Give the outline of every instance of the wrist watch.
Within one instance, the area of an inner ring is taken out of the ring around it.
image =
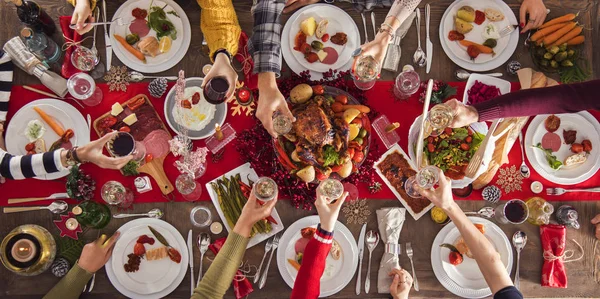
[[[66,155],[66,162],[68,166],[73,166],[84,163],[81,161],[77,155],[77,149],[80,147],[76,146],[68,150],[68,151]]]
[[[226,49],[222,48],[217,50],[216,50],[213,55],[212,59],[214,62],[218,54],[222,53],[226,55],[227,56],[229,61],[231,62],[232,58],[231,52],[230,54]]]

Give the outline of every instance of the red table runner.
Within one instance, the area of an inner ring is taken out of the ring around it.
[[[369,106],[374,110],[387,115],[391,122],[400,122],[401,126],[397,131],[401,138],[400,145],[407,152],[407,141],[408,131],[415,118],[422,112],[422,105],[416,95],[407,101],[394,101],[391,91],[394,82],[377,82],[374,88],[366,92]],[[8,181],[0,187],[0,205],[5,206],[9,198],[46,196],[58,192],[64,192],[65,180],[47,181],[29,179],[20,181]],[[100,105],[82,109],[77,105],[73,105],[85,115],[90,114],[93,120],[110,110],[111,105],[115,102],[124,102],[136,95],[141,93],[149,95],[147,88],[148,83],[133,83],[128,86],[127,92],[109,92],[107,84],[98,84],[104,94],[104,99]],[[226,146],[223,158],[216,163],[211,162],[212,154],[209,154],[206,174],[198,180],[202,186],[211,180],[244,163],[235,149],[235,141]],[[90,174],[97,183],[96,200],[102,201],[99,192],[100,187],[109,180],[117,180],[135,190],[133,183],[134,177],[125,177],[115,170],[105,170],[89,163],[81,167],[86,173]],[[20,86],[13,86],[8,115],[8,121],[21,107],[30,102],[44,97],[36,93],[24,89]],[[503,192],[502,200],[516,198],[526,199],[534,195],[530,189],[530,183],[537,180],[547,187],[556,185],[544,179],[530,167],[532,173],[530,179],[524,179],[520,191],[514,191],[509,193]],[[238,133],[259,124],[253,116],[240,115],[232,116],[229,109],[226,121],[232,125]],[[358,184],[360,196],[375,199],[390,199],[395,198],[393,194],[377,176],[377,178],[383,185],[382,191],[373,194],[369,193],[367,184]],[[136,194],[136,203],[167,201],[153,181],[153,190],[143,194]],[[549,200],[589,200],[600,199],[600,196],[589,193],[567,193],[561,196],[541,196]],[[509,155],[510,162],[500,168],[505,169],[513,165],[518,169],[521,162],[520,150],[519,146],[515,144]],[[173,165],[175,158],[170,154],[165,161],[164,168],[169,179],[173,183],[179,172]],[[600,185],[600,174],[596,173],[592,178],[581,184],[577,187],[594,187]],[[164,105],[165,95],[160,99],[150,97],[159,115],[164,115]],[[464,91],[465,83],[458,82],[449,84],[457,88],[457,98],[461,98]],[[374,136],[373,141],[379,143],[379,151],[378,156],[385,152],[385,148],[377,136]],[[481,199],[481,191],[474,191],[467,199]],[[200,200],[210,200],[205,188]],[[183,201],[183,197],[175,190],[176,201]],[[600,119],[600,112],[590,111],[596,118]],[[204,141],[196,141],[195,145],[204,147]],[[519,89],[519,83],[513,83],[512,90]],[[90,139],[94,140],[99,137],[93,131]],[[498,173],[491,183],[495,184],[498,178]],[[44,86],[36,86],[36,88],[47,90]]]

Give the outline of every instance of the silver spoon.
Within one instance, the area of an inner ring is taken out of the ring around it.
[[[11,213],[29,211],[33,211],[46,209],[50,211],[54,214],[60,214],[68,210],[68,205],[65,201],[59,200],[57,200],[47,206],[22,207],[5,207],[3,210],[4,213]]]
[[[200,285],[199,284],[202,278],[203,262],[203,257],[207,250],[211,242],[210,236],[206,233],[202,233],[198,235],[197,241],[197,245],[199,249],[201,255],[201,259],[200,263],[198,276],[196,285]]]
[[[455,71],[455,78],[457,78],[459,80],[468,80],[471,74],[471,73],[463,69],[459,69]],[[493,77],[501,77],[504,75],[501,73],[488,73],[486,74],[481,74]]]
[[[427,57],[426,58],[426,53],[422,50],[421,46],[420,37],[420,26],[421,18],[420,11],[417,7],[416,12],[416,24],[418,40],[418,47],[413,56],[413,61],[417,66],[421,67],[425,66]]]
[[[121,218],[134,217],[141,216],[153,218],[158,219],[162,218],[164,214],[160,209],[156,208],[154,208],[147,213],[133,214],[127,214],[121,213],[115,214],[114,213],[113,218]]]
[[[367,232],[365,240],[365,244],[367,245],[369,252],[369,256],[368,269],[366,277],[365,286],[365,292],[369,294],[370,284],[370,274],[371,260],[372,252],[377,245],[378,245],[379,241],[380,238],[378,233],[372,230],[371,230]]]
[[[523,178],[529,178],[530,176],[530,170],[528,166],[526,165],[525,161],[524,152],[523,148],[524,148],[522,132],[519,132],[519,136],[520,144],[521,149],[522,163],[520,167],[520,172]]]
[[[174,76],[148,76],[136,71],[131,71],[130,73],[129,71],[130,79],[133,82],[139,82],[143,80],[148,78],[151,79],[160,78],[164,78],[167,80],[173,81],[178,79],[178,77]]]
[[[473,215],[478,216],[489,219],[494,217],[495,213],[495,209],[491,207],[484,207],[479,210],[480,211],[474,212],[465,212],[465,215]]]
[[[97,27],[95,26],[94,25],[93,32],[93,41],[91,49],[90,49],[93,54],[94,54],[95,58],[95,65],[99,65],[98,64],[100,61],[98,54],[98,51],[96,45],[96,31]],[[96,8],[95,11],[95,20],[98,20],[99,16],[99,8]]]
[[[525,246],[527,242],[527,235],[524,233],[526,232],[518,231],[513,235],[512,242],[514,247],[515,247],[517,254],[517,264],[515,274],[514,285],[516,289],[520,289],[520,278],[519,274],[520,260],[520,254],[522,250]]]

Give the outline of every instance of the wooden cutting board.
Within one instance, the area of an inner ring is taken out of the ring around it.
[[[137,168],[138,172],[147,174],[152,177],[160,188],[162,193],[165,195],[169,194],[174,191],[174,187],[167,177],[163,166],[165,158],[168,154],[168,153],[161,157],[155,157],[149,162]],[[162,129],[168,133],[170,137],[171,135],[164,123],[156,111],[156,110],[147,96],[143,94],[140,94],[121,104],[124,109],[128,109],[127,104],[140,97],[144,98],[145,102],[143,105],[148,105],[151,107],[155,114],[156,119],[160,122]],[[106,117],[111,116],[110,111],[95,120],[93,126],[98,136],[102,136],[102,129],[98,129],[98,123]],[[130,127],[132,131],[136,130],[136,125],[139,121]],[[114,127],[123,123],[118,121],[113,127],[113,129],[119,129]]]

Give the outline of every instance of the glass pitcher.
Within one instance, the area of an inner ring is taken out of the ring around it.
[[[532,197],[526,201],[529,211],[529,216],[527,220],[530,223],[538,226],[549,223],[550,217],[554,211],[554,207],[544,199],[540,197]]]

